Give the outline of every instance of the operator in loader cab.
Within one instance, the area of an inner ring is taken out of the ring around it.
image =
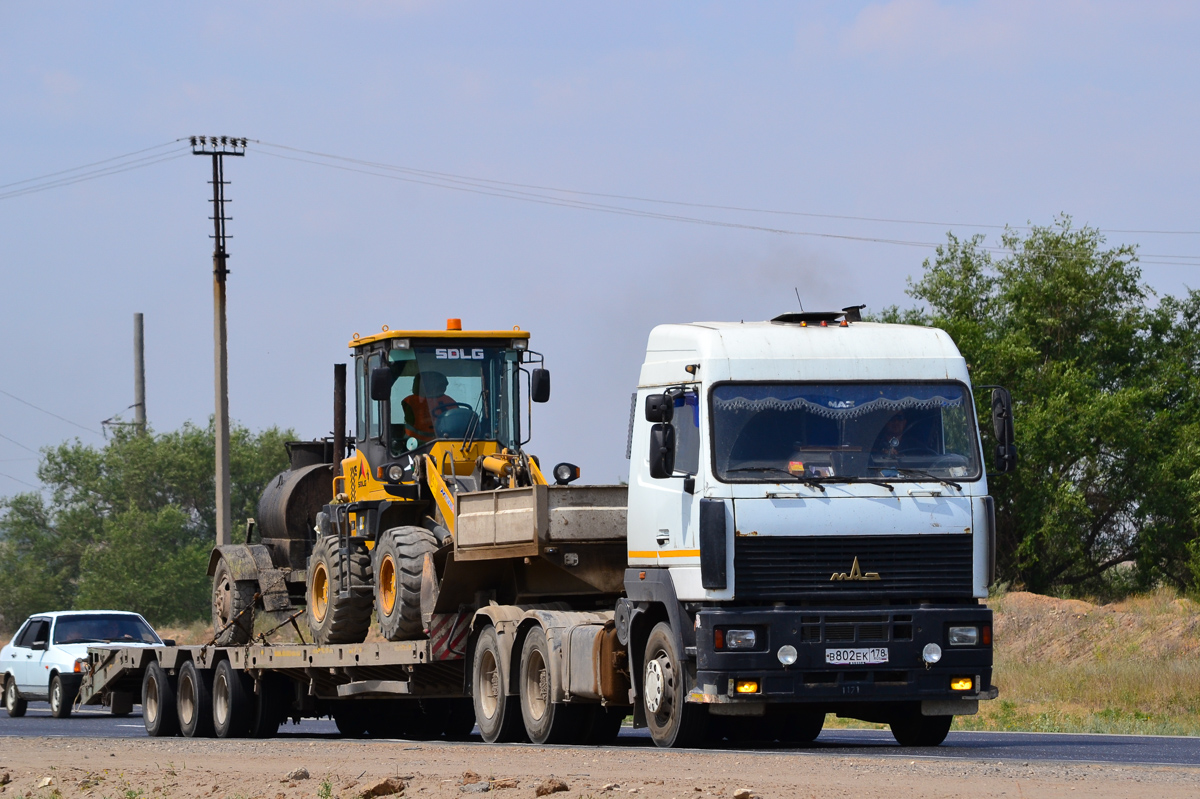
[[[423,443],[433,440],[436,436],[434,422],[446,412],[458,404],[454,399],[445,394],[448,384],[447,376],[437,371],[424,371],[414,378],[412,389],[413,393],[402,401],[405,422],[414,437]]]

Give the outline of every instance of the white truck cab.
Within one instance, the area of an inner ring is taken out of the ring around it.
[[[924,743],[943,738],[953,715],[977,712],[978,700],[991,698],[991,612],[983,604],[994,567],[994,515],[967,364],[948,334],[936,328],[860,322],[854,308],[844,313],[786,314],[768,322],[704,322],[656,326],[650,335],[631,423],[626,604],[616,615],[635,640],[638,613],[666,606],[679,648],[695,663],[687,674],[687,701],[718,715],[768,715],[772,704],[811,709],[810,719],[828,712],[892,724],[898,738]],[[1014,464],[1009,397],[1001,388],[995,399],[1002,471]],[[654,687],[653,667],[643,662],[641,691]]]

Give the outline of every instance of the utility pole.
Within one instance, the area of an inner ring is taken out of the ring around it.
[[[145,393],[144,339],[143,320],[143,313],[134,313],[134,423],[140,433],[146,433],[147,423]]]
[[[231,219],[225,216],[225,204],[223,172],[223,157],[228,156],[244,156],[247,142],[246,138],[193,136],[190,140],[194,154],[212,156],[212,169],[214,238],[213,267],[214,314],[215,392],[215,421],[216,545],[220,546],[232,544],[231,485],[229,449],[228,376],[226,308],[226,278],[228,273],[225,223]]]

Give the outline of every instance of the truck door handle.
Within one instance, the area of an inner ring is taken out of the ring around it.
[[[660,530],[656,536],[656,540],[659,546],[665,546],[670,540],[670,530]]]

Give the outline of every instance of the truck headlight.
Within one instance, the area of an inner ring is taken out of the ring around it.
[[[717,629],[714,638],[717,649],[734,650],[751,650],[756,648],[757,642],[756,630],[751,629]]]
[[[979,628],[974,626],[949,627],[949,643],[953,646],[973,646],[978,644],[979,640]]]
[[[787,643],[779,649],[777,653],[777,657],[781,664],[785,666],[789,666],[795,663],[798,657],[798,653],[795,647]]]
[[[942,649],[937,643],[929,643],[922,649],[922,660],[926,663],[931,665],[939,662],[942,656]]]

